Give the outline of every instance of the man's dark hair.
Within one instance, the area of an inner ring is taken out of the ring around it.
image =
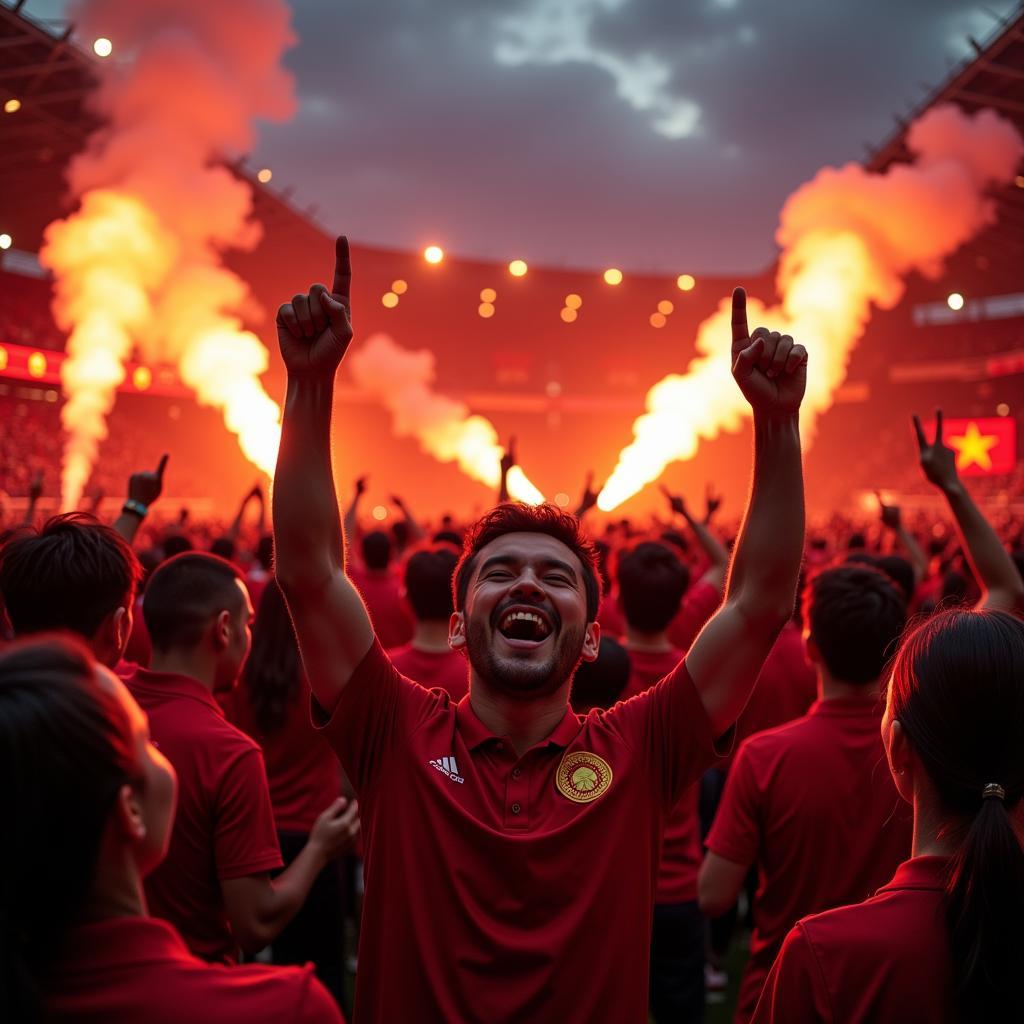
[[[463,543],[463,538],[457,531],[444,529],[435,533],[431,540],[435,543],[448,543],[453,545],[460,550]]]
[[[386,569],[390,563],[392,555],[392,545],[391,540],[387,533],[379,530],[375,530],[367,533],[362,539],[362,552],[364,564],[368,569],[381,570]]]
[[[92,639],[105,618],[120,607],[131,608],[143,569],[128,543],[115,531],[88,514],[75,512],[53,517],[39,531],[24,529],[11,535],[0,550],[0,589],[12,627],[17,635],[58,630],[69,630]]]
[[[881,676],[887,660],[893,655],[906,623],[906,605],[896,584],[880,570],[871,566],[847,564],[824,570],[814,577],[804,591],[804,620],[830,674],[837,681],[855,684],[870,683]]]
[[[216,615],[223,610],[234,611],[239,607],[241,596],[234,581],[242,579],[241,573],[232,563],[215,555],[197,552],[187,552],[164,562],[149,578],[143,602],[143,616],[154,650],[190,649],[196,646]]]
[[[454,604],[457,611],[463,607],[470,579],[480,550],[491,542],[508,533],[540,533],[550,536],[566,545],[579,559],[582,566],[587,605],[587,619],[589,623],[596,619],[601,597],[601,587],[596,564],[596,556],[593,545],[584,532],[577,518],[550,504],[531,506],[515,503],[504,503],[489,511],[474,524],[467,533],[453,583]]]
[[[183,553],[193,550],[193,546],[189,539],[184,535],[179,533],[173,533],[167,535],[164,539],[163,544],[164,554],[167,559],[171,558]]]
[[[459,556],[449,545],[441,544],[419,549],[409,555],[405,563],[404,581],[407,597],[416,618],[421,621],[448,621],[453,611],[452,580]]]
[[[234,540],[227,536],[222,536],[213,540],[210,549],[211,553],[221,558],[229,560],[234,560],[236,553],[236,545]]]
[[[628,653],[624,647],[612,638],[601,637],[598,656],[594,662],[581,662],[573,678],[570,702],[574,710],[581,712],[594,708],[610,708],[620,699],[627,686],[631,671],[631,665]]]
[[[905,601],[908,605],[913,598],[916,588],[916,584],[913,567],[909,561],[901,556],[893,554],[889,555],[874,555],[864,551],[854,551],[849,554],[845,561],[849,564],[860,564],[869,565],[885,573],[899,588]]]
[[[617,559],[616,576],[622,610],[628,624],[635,629],[648,633],[659,632],[667,628],[677,613],[689,583],[689,570],[673,550],[664,543],[656,541],[644,541],[620,552]]]

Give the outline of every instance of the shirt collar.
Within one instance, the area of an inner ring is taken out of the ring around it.
[[[137,665],[134,673],[123,680],[131,688],[137,688],[159,697],[177,697],[196,700],[214,710],[219,716],[224,717],[224,712],[211,693],[199,680],[189,676],[173,673],[154,672]]]
[[[807,714],[820,717],[856,717],[872,715],[881,715],[884,709],[884,703],[880,695],[868,697],[851,697],[820,699],[816,700],[809,708]]]
[[[924,855],[908,859],[899,865],[892,880],[878,892],[912,889],[925,890],[943,890],[945,886],[945,876],[949,861],[949,857],[934,855]]]
[[[109,964],[126,965],[169,959],[191,959],[191,955],[180,936],[169,923],[153,917],[138,916],[115,918],[93,922],[72,928],[64,937],[58,964],[67,964],[68,973],[89,974]]]
[[[504,741],[505,737],[499,736],[491,730],[481,721],[472,708],[469,693],[456,704],[457,728],[471,751],[490,741]],[[581,728],[580,720],[567,704],[565,713],[551,733],[534,747],[553,746],[564,748],[575,739]]]

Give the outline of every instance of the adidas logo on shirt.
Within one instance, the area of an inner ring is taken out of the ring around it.
[[[454,756],[449,756],[433,760],[429,760],[429,764],[453,781],[460,784],[464,783],[464,778],[459,775],[456,762]]]

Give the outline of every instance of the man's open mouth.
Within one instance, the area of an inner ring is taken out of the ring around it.
[[[552,628],[546,615],[536,610],[517,608],[513,608],[502,614],[498,623],[498,631],[509,641],[537,643],[543,642],[552,632]]]

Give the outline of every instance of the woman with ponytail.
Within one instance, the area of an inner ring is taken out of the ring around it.
[[[889,765],[901,796],[914,806],[913,855],[870,901],[803,919],[788,935],[765,986],[754,1017],[754,1022],[839,1022],[967,1024],[1024,1020],[1021,972],[1024,967],[1024,845],[1024,622],[1006,612],[951,610],[922,623],[906,637],[895,660],[882,729]]]
[[[146,718],[117,677],[94,661],[84,647],[65,638],[45,637],[15,644],[0,653],[0,819],[4,824],[0,864],[0,1020],[30,1024],[35,1021],[169,1024],[186,1019],[191,1024],[290,1020],[319,1024],[341,1020],[332,1001],[309,969],[231,968],[209,965],[193,957],[170,924],[147,916],[142,880],[165,856],[174,815],[176,780],[170,764],[150,742]]]

